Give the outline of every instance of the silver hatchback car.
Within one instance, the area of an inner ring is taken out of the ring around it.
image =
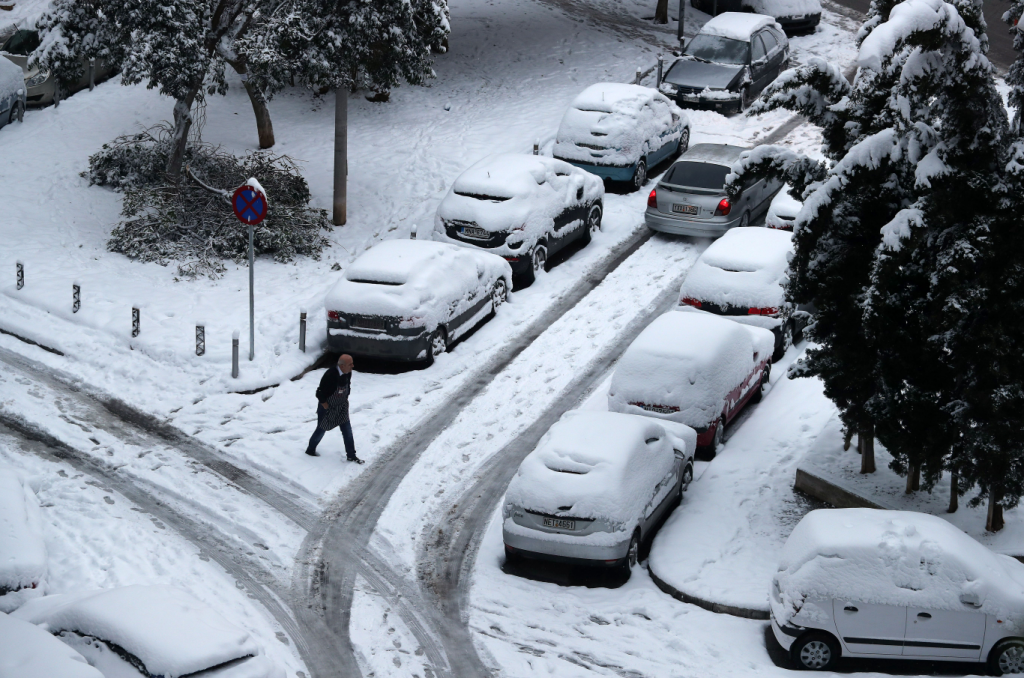
[[[725,192],[725,179],[746,148],[724,144],[698,144],[690,147],[664,174],[649,195],[645,221],[651,230],[682,235],[717,237],[736,226],[748,226],[754,218],[765,212],[782,185],[779,181],[757,180],[744,187],[738,199],[734,201]]]

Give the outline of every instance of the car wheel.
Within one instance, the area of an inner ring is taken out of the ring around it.
[[[791,322],[786,322],[783,326],[778,336],[774,352],[772,358],[772,362],[777,362],[782,359],[786,352],[793,344],[793,327]]]
[[[492,312],[496,311],[499,306],[507,300],[508,291],[506,282],[504,278],[498,278],[491,291]]]
[[[595,203],[589,210],[582,234],[580,238],[584,245],[591,243],[593,234],[601,230],[602,212],[601,205]]]
[[[988,662],[990,671],[995,675],[1017,674],[1024,673],[1024,640],[1008,640],[1000,643],[990,653]]]
[[[681,492],[685,492],[688,488],[690,484],[693,480],[693,464],[688,462],[685,467],[683,473],[681,484]]]
[[[742,215],[740,220],[739,227],[743,228],[744,227],[749,227],[750,223],[750,215],[749,211],[745,211]]]
[[[538,244],[531,254],[531,266],[534,276],[538,273],[545,270],[547,259],[547,250],[546,246],[542,244]]]
[[[724,438],[725,418],[723,414],[714,424],[715,430],[712,441],[705,450],[705,458],[709,461],[715,458],[719,449],[724,444]]]
[[[675,155],[677,157],[685,153],[688,148],[690,137],[690,131],[688,128],[684,128],[681,135],[677,148]]]
[[[758,385],[757,389],[751,398],[751,402],[756,404],[761,402],[763,398],[765,388],[769,382],[770,376],[770,366],[766,366],[762,373],[759,385]]]
[[[741,111],[747,110],[751,106],[752,102],[748,86],[741,89],[740,95],[740,99]]]
[[[798,669],[819,671],[833,669],[840,656],[840,647],[834,638],[824,633],[809,633],[798,639],[791,647],[791,659]]]
[[[16,101],[13,105],[9,118],[10,122],[23,122],[24,119],[25,109],[24,105],[19,101]]]
[[[625,579],[629,578],[632,569],[637,563],[639,558],[640,544],[640,532],[638,528],[634,532],[629,545],[626,557],[620,567],[621,573]]]
[[[647,164],[645,159],[641,158],[638,162],[632,179],[632,186],[633,190],[641,190],[647,181]]]
[[[428,365],[433,364],[435,358],[447,351],[448,345],[447,333],[443,327],[438,327],[430,337],[429,342],[429,347],[427,361]]]

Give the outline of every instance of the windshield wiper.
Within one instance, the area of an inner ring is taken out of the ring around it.
[[[704,63],[712,63],[711,61],[691,54],[687,54],[683,56],[686,56],[694,60]]]

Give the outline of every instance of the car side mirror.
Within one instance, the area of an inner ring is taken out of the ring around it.
[[[981,603],[980,598],[976,592],[965,592],[960,595],[961,604],[976,608],[981,607]]]
[[[685,459],[686,456],[684,452],[680,450],[676,449],[673,450],[673,451],[677,459]]]

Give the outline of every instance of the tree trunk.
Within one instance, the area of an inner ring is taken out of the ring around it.
[[[959,487],[958,478],[958,473],[952,471],[950,482],[950,499],[947,511],[949,513],[955,513],[958,509],[958,491]]]
[[[914,485],[919,485],[919,479],[916,483],[914,479],[919,478],[919,472],[918,465],[912,463],[908,465],[906,481],[905,492],[907,494],[911,494],[918,488]]]
[[[232,62],[231,66],[241,76],[244,87],[249,97],[255,116],[259,141],[259,148],[266,149],[273,147],[275,143],[275,139],[272,122],[266,100],[262,92],[252,85],[248,78],[246,64],[242,62]]]
[[[654,20],[655,24],[668,24],[668,0],[658,0],[655,13]]]
[[[847,452],[850,448],[852,439],[854,432],[852,428],[848,428],[844,435],[844,441],[843,450]],[[859,445],[857,451],[859,454]]]
[[[862,457],[861,470],[861,474],[874,473],[876,469],[874,451],[874,435],[872,423],[867,423],[860,426],[857,433],[858,439],[858,449]]]
[[[914,466],[913,483],[912,488],[915,492],[920,490],[921,468],[920,464],[915,464]]]
[[[1003,509],[1000,503],[1002,496],[1002,487],[995,486],[989,489],[989,496],[986,526],[986,530],[992,532],[996,532],[1004,528]]]
[[[173,138],[174,144],[165,169],[168,180],[175,185],[179,183],[182,172],[182,166],[190,129],[193,121],[191,113],[191,108],[199,91],[198,86],[188,94],[185,99],[176,101],[174,108],[174,125]]]

